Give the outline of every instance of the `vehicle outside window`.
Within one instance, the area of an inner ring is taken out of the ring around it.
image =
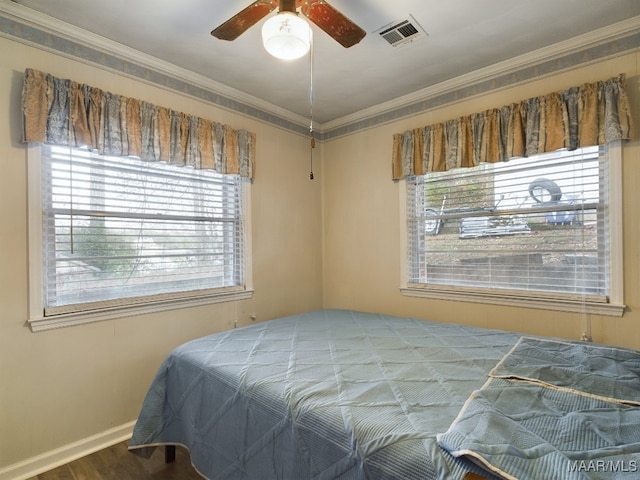
[[[412,177],[407,180],[408,264],[408,284],[415,286],[444,286],[496,290],[514,290],[540,294],[577,294],[605,300],[609,292],[609,247],[608,192],[606,148],[596,146],[573,151],[564,150],[534,157],[514,159],[505,162]]]

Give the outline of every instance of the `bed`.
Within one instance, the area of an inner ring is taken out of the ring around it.
[[[163,362],[144,400],[129,447],[135,453],[146,455],[157,446],[178,445],[188,447],[194,467],[208,479],[356,479],[581,478],[632,478],[640,465],[640,358],[636,351],[549,339],[530,338],[507,332],[346,310],[322,310],[274,320],[193,340],[173,350]],[[592,433],[593,425],[603,430]]]

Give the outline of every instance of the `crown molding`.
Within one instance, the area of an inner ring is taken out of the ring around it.
[[[313,126],[319,140],[324,141],[421,113],[440,106],[522,83],[553,73],[629,52],[640,47],[640,15],[610,26],[483,68],[331,121]],[[34,40],[27,34],[19,34],[19,28],[0,29],[0,35],[50,52],[105,69],[189,96],[227,110],[303,135],[308,135],[308,122],[307,118],[208,78],[56,19],[19,4],[5,0],[0,0],[0,14],[21,26],[32,28],[35,35],[43,33],[81,48],[87,55],[78,54],[74,47],[57,48],[42,40]],[[625,38],[632,38],[629,43],[622,45]],[[107,65],[101,61],[107,58]]]
[[[356,123],[366,123],[371,120],[420,104],[426,100],[464,90],[500,77],[509,76],[515,73],[538,66],[542,63],[569,56],[603,45],[640,32],[640,16],[636,16],[618,23],[575,37],[571,39],[518,56],[440,83],[334,120],[322,124],[323,131],[331,136],[331,132],[340,130]],[[526,81],[530,81],[532,77],[528,76],[519,81],[513,81],[506,86],[513,86]],[[576,62],[566,66],[570,68],[576,67]],[[404,115],[396,115],[392,116],[394,120]],[[382,122],[368,122],[378,124]]]
[[[0,1],[0,11],[5,17],[43,32],[96,51],[172,79],[180,81],[189,86],[210,92],[231,102],[209,102],[241,114],[247,111],[256,111],[277,117],[280,120],[273,123],[290,122],[301,127],[304,131],[308,131],[307,118],[199,74],[146,54],[127,46],[36,11],[28,7],[12,2]],[[0,32],[4,36],[89,64],[95,63],[73,54],[22,38]],[[157,82],[150,81],[143,77],[115,69],[117,73],[126,75],[158,86]],[[235,106],[240,108],[229,107],[227,103]],[[186,92],[177,90],[180,94]],[[199,101],[204,99],[198,96]]]

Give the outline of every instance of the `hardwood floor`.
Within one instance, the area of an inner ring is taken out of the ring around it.
[[[190,459],[187,449],[176,447],[176,461],[167,465],[164,461],[164,448],[156,448],[150,459],[141,458],[127,450],[128,441],[118,444],[31,478],[27,480],[176,480],[199,480],[203,479],[191,465]]]
[[[164,462],[164,448],[157,448],[149,460],[133,454],[127,450],[128,441],[126,441],[77,460],[26,480],[201,480],[205,478],[198,474],[191,464],[188,451],[181,447],[176,447],[176,461],[168,464]],[[469,472],[465,477],[465,480],[485,480],[485,478]]]

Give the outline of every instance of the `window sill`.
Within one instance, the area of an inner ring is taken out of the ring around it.
[[[527,296],[509,291],[497,293],[471,289],[462,289],[439,287],[407,286],[400,289],[402,294],[406,296],[441,300],[456,301],[527,308],[578,313],[586,313],[605,316],[622,317],[626,307],[625,305],[612,304],[604,302],[585,301],[576,297],[570,298],[558,296],[541,297]]]
[[[27,322],[32,332],[37,332],[104,321],[177,309],[186,308],[218,303],[248,299],[253,296],[253,290],[237,290],[210,294],[198,297],[178,299],[167,299],[139,305],[120,306],[85,312],[59,314],[50,316],[30,318]]]

